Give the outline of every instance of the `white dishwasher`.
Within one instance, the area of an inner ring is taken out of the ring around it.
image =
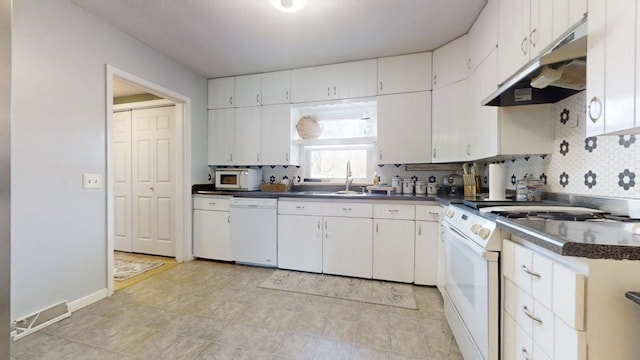
[[[231,219],[231,233],[232,251],[234,259],[237,263],[241,263],[273,267],[277,267],[277,199],[243,198],[237,198],[233,197],[230,205]]]

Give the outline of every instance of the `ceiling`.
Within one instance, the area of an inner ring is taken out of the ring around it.
[[[76,4],[116,27],[208,78],[264,72],[433,50],[466,33],[488,0],[310,0],[307,6],[298,13],[280,12],[269,5],[267,0],[71,0]]]

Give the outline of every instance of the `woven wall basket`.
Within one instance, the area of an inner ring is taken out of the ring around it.
[[[296,125],[296,129],[298,133],[302,139],[316,139],[321,135],[322,131],[322,127],[315,116],[306,115],[301,117],[298,121]]]

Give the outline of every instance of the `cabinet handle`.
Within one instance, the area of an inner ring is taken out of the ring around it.
[[[212,205],[216,205],[216,203],[214,202],[210,202],[207,204]]]
[[[521,265],[521,270],[530,275],[534,277],[540,278],[541,276],[540,274],[532,271],[528,269],[525,265]]]
[[[418,231],[418,235],[421,236],[421,225],[419,225]]]
[[[378,222],[377,224],[376,222],[376,230],[375,230],[377,234],[379,231]]]
[[[260,154],[258,153],[256,158],[259,163],[260,161]]]
[[[440,213],[436,212],[429,211],[428,214],[436,216],[439,216],[439,214]]]
[[[257,94],[256,96],[256,100],[257,104],[260,104],[259,96],[261,95]]]
[[[542,319],[536,316],[531,313],[526,305],[523,305],[522,310],[529,318],[541,324],[543,323]]]
[[[530,35],[530,43],[533,48],[537,47],[536,46],[536,42],[535,38],[537,29],[534,28],[531,32]]]
[[[399,212],[399,210],[397,209],[388,209],[388,212],[393,213],[394,213],[394,214]]]
[[[328,221],[325,220],[324,223],[324,227],[326,231],[327,229],[327,227]]]
[[[154,191],[154,187],[150,187],[149,190]]]
[[[437,150],[435,149],[433,149],[433,158],[435,159],[437,156]]]
[[[233,162],[233,155],[231,152],[230,157],[230,162]]]
[[[588,107],[588,111],[589,117],[593,123],[596,123],[601,116],[602,114],[602,104],[600,99],[596,96],[594,96],[590,101]]]
[[[434,85],[437,85],[437,75],[434,75],[433,77],[433,81]]]
[[[288,100],[289,100],[289,91],[286,91],[285,94],[285,99]]]
[[[524,55],[527,55],[527,51],[525,47],[525,43],[526,44],[528,39],[526,38],[528,37],[524,37],[521,43],[521,50]]]
[[[296,206],[296,209],[300,209],[301,210],[305,208],[304,206]]]
[[[285,155],[285,159],[288,163],[289,159],[289,153],[286,153]]]
[[[471,58],[468,58],[467,62],[467,66],[470,71],[471,69]]]
[[[327,90],[327,96],[330,96],[330,87],[328,87]]]
[[[227,219],[228,223],[230,223],[230,214]]]
[[[321,228],[321,222],[322,221],[318,220],[318,230],[322,229]]]
[[[334,94],[334,97],[337,93],[336,90],[336,86],[334,86],[333,96]]]
[[[471,148],[469,143],[466,148],[467,155],[471,155]]]
[[[528,353],[525,347],[522,347],[521,350],[522,355],[525,360],[530,360],[530,356],[529,358]]]
[[[232,105],[233,105],[233,101],[231,100],[233,100],[233,96],[230,96],[229,100],[229,104]]]
[[[343,211],[348,212],[352,211],[352,208],[342,208]]]
[[[382,160],[383,156],[382,155],[382,151],[379,151],[379,160]]]
[[[383,84],[381,80],[380,83],[379,91],[382,91],[383,89]]]

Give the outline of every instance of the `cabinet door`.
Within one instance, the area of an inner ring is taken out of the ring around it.
[[[378,164],[423,163],[431,162],[431,92],[417,92],[382,96],[378,96]]]
[[[291,75],[291,102],[295,103],[327,100],[331,99],[332,93],[330,66],[319,66],[317,67],[313,67],[297,69],[292,70]]]
[[[261,141],[262,137],[261,126],[261,106],[236,108],[234,119],[235,139],[232,163],[239,165],[257,165],[261,164]]]
[[[499,83],[504,82],[529,60],[530,10],[530,0],[524,0],[518,1],[510,0],[498,0],[498,27],[499,71]]]
[[[347,99],[372,96],[376,96],[377,76],[377,59],[343,63],[330,66],[331,77],[332,81],[331,96],[332,99]]]
[[[322,271],[322,217],[316,216],[278,215],[278,267],[280,268],[321,273]]]
[[[215,109],[230,108],[234,106],[233,101],[235,86],[235,79],[232,77],[226,77],[228,78],[208,79],[208,109]]]
[[[467,137],[471,150],[471,159],[479,159],[491,157],[497,154],[499,133],[498,130],[498,116],[499,108],[491,106],[482,106],[481,101],[497,89],[497,50],[495,49],[477,68],[469,78],[469,97],[471,101],[469,112],[472,115],[465,118],[463,127],[467,133],[472,135]]]
[[[298,155],[297,148],[292,145],[293,134],[294,128],[291,124],[290,113],[291,106],[287,104],[275,105],[262,106],[262,139],[261,144],[262,148],[261,155],[261,163],[265,165],[298,165]]]
[[[464,79],[468,76],[470,69],[468,42],[469,36],[465,35],[439,48],[433,52],[433,82],[432,87],[434,90]]]
[[[424,91],[431,90],[432,56],[431,52],[420,53],[380,58],[378,60],[378,95],[383,95],[408,92]]]
[[[414,228],[414,221],[400,220],[374,219],[373,248],[373,278],[377,279],[410,283],[414,281],[414,249],[415,245]]]
[[[551,44],[553,40],[563,33],[557,35],[554,34],[556,17],[556,10],[561,11],[561,6],[557,6],[557,4],[568,0],[530,0],[530,19],[529,42],[529,59],[534,59],[544,49]],[[564,25],[567,30],[569,25]]]
[[[194,210],[193,215],[193,249],[195,257],[218,260],[231,261],[233,260],[231,249],[229,212],[219,211]]]
[[[281,71],[262,74],[262,105],[281,104],[287,104],[291,102],[290,97],[291,73],[290,69],[289,70]]]
[[[257,106],[261,105],[261,74],[252,74],[254,75],[237,76],[235,79],[235,107],[240,107]]]
[[[209,110],[208,129],[208,161],[209,165],[229,165],[231,161],[234,138],[234,117],[235,109],[229,109]]]
[[[438,261],[438,223],[434,221],[415,221],[415,255],[414,278],[415,284],[435,286],[437,281]]]
[[[466,158],[466,152],[463,157],[463,151],[468,150],[467,146],[466,137],[463,132],[462,125],[462,121],[467,116],[468,96],[467,80],[463,80],[439,89],[434,90],[433,113],[433,128],[435,131],[434,151],[436,162],[443,162],[460,161]]]
[[[367,278],[372,278],[372,258],[373,254],[372,233],[372,219],[333,217],[324,217],[323,260],[323,273]]]
[[[469,32],[469,67],[471,72],[475,71],[478,67],[487,56],[496,50],[498,42],[498,11],[497,6],[498,0],[489,0],[473,25]]]

